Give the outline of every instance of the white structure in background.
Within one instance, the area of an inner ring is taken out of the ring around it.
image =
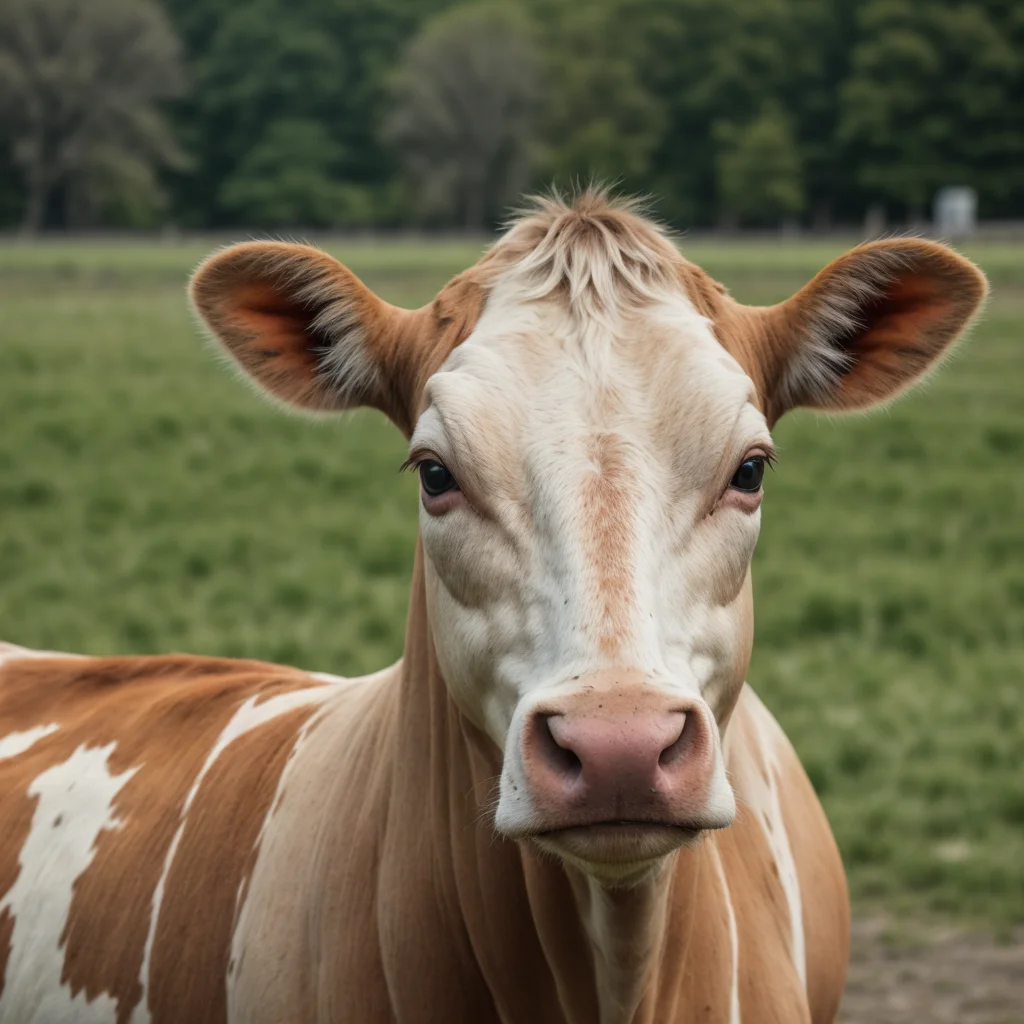
[[[936,234],[940,237],[950,238],[973,234],[976,227],[977,203],[977,191],[970,187],[946,187],[937,192],[934,204],[934,223]]]
[[[887,217],[885,207],[878,203],[874,203],[866,210],[863,229],[863,237],[866,242],[882,237],[886,230]]]

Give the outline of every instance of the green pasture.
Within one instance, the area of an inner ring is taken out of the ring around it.
[[[0,636],[25,645],[96,653],[186,651],[257,657],[349,674],[377,668],[400,654],[415,529],[415,480],[397,473],[405,453],[398,434],[374,413],[317,423],[271,409],[223,369],[197,334],[184,300],[185,278],[209,242],[2,243],[0,254]],[[1024,920],[1024,246],[978,246],[967,250],[991,274],[996,290],[985,317],[941,373],[899,404],[871,416],[841,419],[797,414],[778,424],[780,463],[770,478],[755,569],[757,636],[751,679],[790,734],[827,808],[844,855],[858,909],[952,918],[1004,928]],[[842,247],[841,243],[720,243],[694,239],[683,247],[744,299],[761,303],[788,295]],[[475,243],[406,241],[330,245],[388,300],[418,305],[481,250]]]

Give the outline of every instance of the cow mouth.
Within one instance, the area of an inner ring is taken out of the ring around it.
[[[540,831],[534,837],[541,846],[554,852],[568,855],[577,860],[597,864],[633,864],[666,856],[682,846],[692,845],[699,837],[704,829],[700,826],[666,822],[635,820],[609,820]]]

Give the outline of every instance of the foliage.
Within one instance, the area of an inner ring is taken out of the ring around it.
[[[203,243],[171,244],[0,244],[0,405],[6,412],[0,442],[0,637],[28,645],[93,653],[185,651],[267,658],[345,674],[373,670],[400,655],[416,528],[416,480],[396,471],[405,454],[401,437],[375,413],[316,422],[292,417],[260,401],[203,349],[183,299],[183,283]],[[975,335],[929,384],[879,414],[828,420],[805,413],[782,419],[775,431],[781,462],[769,479],[755,568],[756,642],[750,678],[790,734],[822,797],[844,854],[857,909],[931,913],[1002,926],[1024,921],[1024,789],[1019,766],[1024,737],[1024,540],[1014,510],[1024,506],[1024,479],[1014,471],[1024,453],[1024,369],[1019,344],[1024,278],[1018,247],[973,250],[996,284],[995,296]],[[686,245],[687,253],[748,302],[775,302],[807,281],[837,247],[772,243]],[[413,307],[429,299],[444,279],[476,258],[478,246],[350,244],[335,253],[391,301]]]
[[[0,103],[0,223],[10,223],[28,206],[28,220],[62,226],[89,219],[108,223],[162,215],[185,227],[398,226],[414,222],[491,228],[516,190],[602,177],[659,198],[661,215],[677,225],[768,224],[795,216],[818,225],[860,222],[869,207],[883,207],[890,222],[913,220],[928,212],[937,188],[961,183],[978,189],[982,218],[1024,217],[1024,5],[1012,0],[479,0],[249,0],[161,0],[186,56],[188,92],[165,103],[177,87],[156,85],[159,58],[139,83],[117,89],[155,115],[128,140],[94,148],[87,165],[29,193],[30,153],[53,149],[26,136],[24,103],[5,87],[10,103]],[[118,10],[154,11],[152,0],[8,0],[0,8],[4,24],[24,10],[57,27]],[[78,32],[74,59],[52,43],[53,61],[29,61],[36,81],[43,67],[66,78],[99,59],[95,37]],[[170,134],[155,112],[163,110],[191,164],[151,174],[171,154]],[[0,27],[0,52],[11,52],[16,36]],[[153,204],[159,184],[170,198],[165,214]],[[770,182],[760,176],[766,154],[772,165]]]
[[[265,197],[225,187],[228,181],[251,178],[251,170],[243,167],[253,150],[267,142],[269,126],[278,122],[317,123],[321,134],[319,168],[329,166],[331,180],[361,190],[362,200],[354,204],[351,191],[344,207],[358,223],[370,215],[379,222],[406,212],[393,198],[397,166],[379,137],[389,108],[388,82],[405,41],[444,0],[257,0],[239,4],[223,0],[165,0],[190,53],[195,85],[175,113],[183,139],[197,159],[194,171],[173,181],[180,221],[187,226],[253,225],[265,215]],[[274,157],[280,178],[286,163],[295,158],[285,147]],[[248,193],[258,204],[251,210],[241,199]]]
[[[778,218],[798,214],[804,206],[801,166],[790,122],[777,103],[768,102],[754,120],[742,127],[723,121],[715,125],[715,138],[719,145],[718,170],[718,195],[721,208],[727,218],[734,220],[778,222]]]
[[[150,0],[6,0],[0,8],[0,110],[15,164],[21,172],[25,193],[23,227],[30,233],[42,228],[50,206],[63,198],[65,219],[71,224],[89,224],[102,212],[118,207],[138,213],[161,198],[153,173],[154,164],[182,164],[181,154],[155,104],[178,93],[183,83],[177,41],[161,8]]]
[[[520,10],[507,4],[487,0],[449,11],[426,25],[404,53],[393,87],[394,101],[383,135],[400,152],[407,173],[419,195],[424,213],[446,215],[472,230],[483,230],[523,188],[529,172],[532,123],[538,95],[537,69],[528,26]]]
[[[707,224],[728,214],[720,202],[722,159],[735,170],[743,149],[736,153],[727,126],[753,125],[767,109],[781,108],[788,115],[797,144],[796,160],[802,167],[807,161],[805,132],[813,129],[812,140],[832,130],[827,116],[821,117],[817,107],[830,94],[827,79],[832,14],[837,4],[797,0],[611,0],[620,8],[615,36],[630,53],[647,90],[663,105],[663,129],[646,175],[638,186],[664,198],[663,213],[673,221]],[[770,219],[772,209],[752,211],[755,220]],[[812,179],[807,186],[813,192],[818,184]]]
[[[598,4],[566,4],[558,0],[535,4],[535,18],[544,25],[545,91],[542,127],[542,155],[539,168],[542,179],[553,183],[575,181],[637,181],[644,177],[663,128],[662,104],[644,86],[634,53],[623,47],[613,6]]]
[[[1002,195],[1024,184],[1024,172],[1007,167],[1007,157],[1024,158],[1024,141],[1019,136],[1020,108],[1014,109],[1008,98],[1024,61],[1019,30],[1015,39],[1005,33],[1005,18],[994,18],[984,4],[921,3],[910,0],[869,0],[858,13],[862,37],[851,53],[851,75],[842,85],[839,140],[860,152],[859,177],[863,184],[885,198],[920,212],[940,186],[971,181],[989,194]]]
[[[357,223],[370,203],[357,187],[338,182],[336,169],[341,162],[341,150],[318,121],[310,120],[285,119],[272,122],[223,187],[221,198],[224,208],[246,218],[253,226],[265,228],[305,226],[318,227]]]
[[[298,173],[317,181],[309,204],[322,214],[325,178],[339,169],[340,146],[327,126],[342,73],[342,57],[329,37],[301,19],[301,9],[288,17],[285,6],[273,0],[257,0],[230,7],[214,28],[195,65],[196,87],[191,98],[197,134],[191,141],[202,159],[197,179],[210,182],[204,218],[216,222],[224,215],[255,224],[276,223],[277,212],[308,214],[309,209],[295,209],[294,178],[289,178],[288,166],[303,158],[312,162]],[[286,195],[271,196],[275,179]],[[298,154],[289,149],[297,142],[301,148]]]

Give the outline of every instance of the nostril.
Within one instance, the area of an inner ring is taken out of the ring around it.
[[[550,727],[550,719],[557,717],[539,714],[534,717],[534,744],[535,752],[548,767],[561,775],[576,778],[582,771],[582,762],[573,750],[559,743]]]
[[[692,717],[684,712],[676,712],[671,715],[674,720],[678,717],[678,731],[674,740],[662,750],[659,756],[659,767],[669,767],[684,759],[691,744],[696,725]]]

